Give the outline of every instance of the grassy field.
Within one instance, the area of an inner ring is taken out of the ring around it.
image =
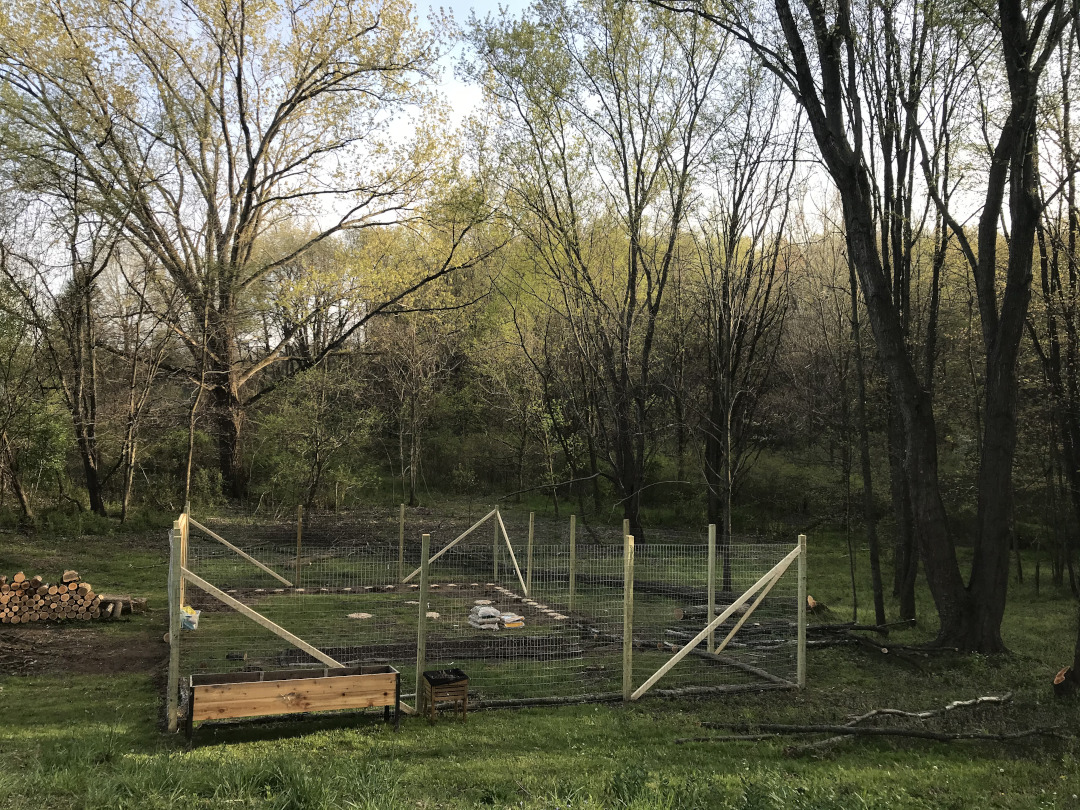
[[[4,626],[0,631],[0,789],[4,808],[625,808],[971,808],[1080,807],[1079,703],[1054,700],[1048,681],[1070,659],[1075,630],[1075,601],[1045,583],[1037,596],[1030,581],[1012,586],[1005,630],[1011,656],[899,656],[853,646],[810,650],[807,690],[679,700],[647,698],[635,704],[492,711],[472,713],[466,725],[446,715],[435,724],[408,718],[397,735],[375,715],[209,727],[197,733],[195,748],[160,732],[164,643],[165,542],[163,533],[136,537],[49,539],[6,536],[0,547],[0,571],[50,574],[74,566],[99,590],[118,590],[150,598],[151,611],[124,622],[41,629]],[[1036,727],[1059,728],[1071,738],[1037,737],[1011,742],[946,742],[882,737],[851,739],[825,747],[795,749],[822,736],[731,742],[681,740],[727,734],[701,726],[705,722],[844,724],[851,715],[886,707],[914,711],[940,708],[950,701],[1009,692],[1014,696],[1006,705],[957,710],[942,718],[904,725],[941,731],[1014,732]],[[851,601],[843,543],[828,535],[810,537],[810,593],[832,608],[832,621],[850,620]],[[888,644],[915,644],[933,633],[932,607],[923,592],[919,628],[891,635]],[[862,584],[860,619],[868,619],[869,588]]]

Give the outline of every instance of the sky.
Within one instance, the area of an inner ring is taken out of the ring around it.
[[[422,18],[427,16],[428,10],[442,8],[452,13],[454,19],[459,26],[464,26],[474,10],[478,17],[482,18],[490,14],[494,15],[498,13],[500,5],[513,15],[518,15],[529,4],[529,0],[477,0],[444,0],[444,2],[428,2],[424,0],[413,0],[418,13]],[[454,119],[458,121],[478,106],[481,99],[480,89],[473,87],[469,87],[457,80],[454,74],[454,66],[461,56],[463,46],[459,44],[443,61],[443,91],[451,103]]]

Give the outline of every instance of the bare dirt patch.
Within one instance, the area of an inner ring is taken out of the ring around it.
[[[68,628],[64,626],[5,628],[0,634],[0,674],[11,675],[84,674],[157,674],[166,663],[169,646],[163,642],[161,634],[150,628],[141,632],[119,635],[94,628]]]

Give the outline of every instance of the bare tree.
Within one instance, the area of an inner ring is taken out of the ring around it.
[[[707,195],[711,200],[704,216],[691,227],[693,243],[684,293],[690,301],[689,347],[700,359],[695,376],[697,428],[702,437],[708,520],[721,526],[724,589],[732,588],[729,548],[734,495],[760,445],[759,404],[772,378],[789,304],[791,260],[789,218],[796,201],[802,173],[798,172],[799,120],[789,121],[782,115],[783,93],[779,82],[750,65],[741,80],[731,82],[737,88],[735,109],[710,161]]]
[[[866,15],[875,15],[878,5],[856,6],[846,1],[830,8],[816,0],[803,0],[797,7],[787,0],[775,0],[772,8],[755,7],[753,17],[744,6],[664,3],[709,19],[748,43],[786,85],[807,115],[824,163],[842,199],[847,245],[859,280],[879,355],[904,427],[904,477],[918,544],[940,619],[939,643],[986,652],[1003,651],[1000,628],[1005,603],[1012,522],[1012,464],[1016,438],[1017,359],[1030,293],[1033,248],[1040,207],[1035,180],[1038,85],[1075,8],[1064,0],[1047,0],[1029,7],[1021,0],[1000,0],[994,7],[962,16],[966,25],[943,24],[940,17],[925,17],[927,24],[966,38],[973,48],[999,52],[1007,97],[999,118],[985,120],[989,151],[976,244],[970,244],[966,232],[932,182],[924,185],[969,263],[978,302],[984,350],[984,416],[978,477],[978,508],[974,558],[968,584],[961,574],[938,479],[937,430],[932,400],[907,343],[903,309],[898,307],[879,243],[883,230],[875,216],[874,182],[869,167],[864,90],[858,79],[857,27],[868,30]],[[999,218],[1008,218],[1008,255],[999,263]],[[918,98],[903,98],[908,116],[919,116]],[[911,14],[928,14],[931,9],[920,7]],[[928,154],[924,137],[919,147]]]
[[[553,0],[536,4],[516,23],[506,19],[474,23],[471,37],[479,57],[472,74],[491,90],[492,108],[501,123],[509,210],[529,246],[530,268],[521,278],[553,316],[561,320],[589,395],[566,403],[590,409],[576,417],[579,424],[594,427],[597,447],[632,529],[640,535],[641,499],[657,401],[653,359],[662,309],[693,194],[693,180],[718,128],[712,100],[721,79],[720,67],[724,51],[706,25],[628,2],[588,2],[575,7]]]

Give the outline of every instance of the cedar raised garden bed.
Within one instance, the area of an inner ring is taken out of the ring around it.
[[[354,710],[385,706],[384,719],[389,722],[392,707],[395,730],[400,726],[400,679],[397,669],[385,664],[359,667],[247,672],[224,674],[199,674],[190,676],[187,733],[190,740],[195,724],[202,721],[339,710]]]

